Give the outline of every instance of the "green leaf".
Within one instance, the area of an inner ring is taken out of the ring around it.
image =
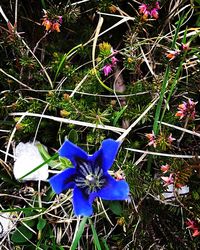
[[[62,157],[59,158],[59,159],[61,163],[62,167],[61,165],[61,169],[65,169],[71,167],[72,167],[72,165],[70,161],[66,158]]]
[[[110,250],[110,249],[105,239],[102,239],[101,242],[102,242],[105,249],[106,250]]]
[[[41,2],[43,9],[46,9],[45,1],[43,0],[41,0]]]
[[[118,201],[113,201],[109,203],[109,207],[114,214],[118,216],[121,216],[122,212],[122,207],[120,202]]]
[[[68,135],[68,138],[71,142],[76,143],[78,142],[78,134],[75,129],[74,129],[70,130],[70,131]]]
[[[64,54],[61,60],[59,65],[58,66],[54,79],[54,83],[55,82],[60,72],[64,66],[65,61],[69,59],[76,51],[77,53],[78,48],[82,47],[82,44],[80,44],[76,46],[71,49],[68,53]]]
[[[31,219],[32,220],[24,221],[25,225],[26,223],[29,227],[33,227],[35,224],[35,220]]]
[[[127,108],[127,104],[126,106],[124,106],[121,110],[117,112],[116,116],[113,122],[113,126],[117,126],[116,125],[119,119],[122,115],[126,109]]]
[[[93,224],[91,219],[89,219],[89,223],[90,223],[93,235],[94,243],[97,249],[97,250],[101,250],[101,248],[97,233],[95,228]]]
[[[46,220],[42,218],[39,218],[38,221],[37,226],[37,230],[42,230],[46,225]]]
[[[13,234],[12,233],[11,240],[15,243],[23,243],[27,242],[27,238],[29,240],[32,238],[33,234],[28,228],[22,225],[23,226],[19,226]]]
[[[77,246],[84,231],[84,228],[87,221],[88,217],[84,217],[81,222],[79,226],[79,228],[77,232],[76,233],[75,237],[71,246],[70,250],[76,250],[77,248]]]
[[[197,18],[196,22],[196,26],[199,27],[200,25],[200,14]]]
[[[199,196],[198,192],[194,191],[193,190],[192,195],[193,199],[195,200],[199,200],[200,197]]]

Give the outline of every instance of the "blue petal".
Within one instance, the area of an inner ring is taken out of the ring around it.
[[[73,204],[74,212],[76,216],[88,216],[92,215],[93,212],[92,205],[89,201],[88,197],[83,194],[81,190],[77,187],[75,187],[73,193]]]
[[[106,175],[107,181],[107,182],[106,186],[98,191],[97,193],[100,198],[107,200],[123,200],[128,199],[129,189],[129,187],[127,182],[123,180],[117,181],[109,175],[107,177]]]
[[[76,169],[74,168],[69,168],[65,170],[49,179],[49,181],[54,191],[58,194],[62,192],[67,189],[72,188],[74,187],[75,183],[74,184],[74,180],[76,173]]]
[[[103,170],[105,172],[110,169],[114,161],[121,143],[121,142],[116,141],[112,139],[107,139],[103,141],[100,149],[92,156],[91,157],[91,161],[95,162],[95,165],[99,165]]]
[[[77,161],[80,160],[78,159],[87,161],[88,157],[88,154],[83,150],[74,144],[67,140],[68,141],[65,141],[61,147],[58,152],[61,157],[65,157],[69,159],[76,168],[77,165]]]

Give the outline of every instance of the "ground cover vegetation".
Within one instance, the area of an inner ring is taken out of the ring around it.
[[[159,1],[92,0],[68,1],[46,0],[31,1],[19,0],[1,0],[0,11],[0,179],[0,249],[73,249],[118,249],[122,250],[135,249],[200,249],[200,189],[199,185],[200,171],[200,108],[199,104],[200,90],[199,72],[200,68],[200,49],[199,45],[200,25],[200,0],[163,0]]]

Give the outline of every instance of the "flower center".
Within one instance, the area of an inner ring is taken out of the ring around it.
[[[103,173],[103,170],[98,166],[91,166],[93,165],[89,162],[80,162],[77,168],[77,171],[78,173],[75,179],[76,186],[77,186],[82,189],[85,194],[88,195],[93,192],[97,192],[99,190],[105,185],[106,179]]]

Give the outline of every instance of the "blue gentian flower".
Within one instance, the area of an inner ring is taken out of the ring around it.
[[[73,188],[73,206],[75,215],[90,216],[93,212],[92,203],[97,196],[105,200],[123,200],[128,199],[129,187],[126,181],[122,180],[118,181],[113,178],[108,172],[113,163],[121,143],[111,139],[107,139],[102,142],[101,148],[91,156],[74,144],[67,140],[63,144],[58,152],[61,157],[65,157],[69,159],[73,165],[73,168],[69,168],[58,174],[54,176],[49,180],[52,187],[54,191],[58,194],[70,188]]]

